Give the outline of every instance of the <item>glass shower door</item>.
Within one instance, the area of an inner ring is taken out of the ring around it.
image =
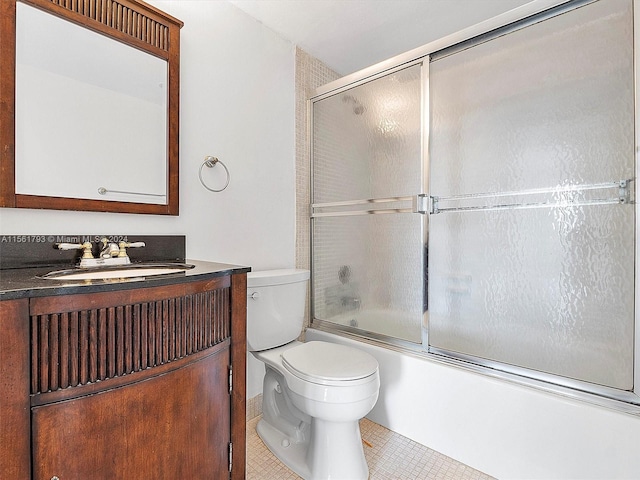
[[[633,189],[635,173],[634,120],[633,21],[631,0],[599,1],[461,51],[433,58],[430,70],[431,129],[430,136],[431,182],[434,206],[430,221],[430,350],[511,371],[524,368],[527,376],[552,375],[555,383],[584,382],[605,388],[633,390],[634,312],[634,220]]]
[[[416,195],[423,193],[422,110],[422,63],[417,63],[346,90],[313,100],[312,109],[313,134],[312,141],[312,312],[314,321],[324,321],[343,329],[418,343],[422,342],[422,329],[426,315],[425,240],[426,216],[416,213]]]

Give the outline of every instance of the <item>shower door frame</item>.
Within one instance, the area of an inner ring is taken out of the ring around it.
[[[422,328],[422,344],[414,343],[376,334],[362,334],[358,329],[346,326],[337,326],[333,323],[314,318],[313,275],[311,281],[311,327],[339,334],[355,337],[359,340],[409,352],[427,359],[556,394],[640,416],[640,302],[638,262],[640,255],[640,213],[636,206],[635,217],[634,330],[633,390],[623,391],[607,387],[598,388],[597,386],[555,375],[538,374],[535,370],[516,367],[504,369],[505,363],[489,361],[482,362],[463,355],[441,355],[431,350],[428,344],[428,326]],[[423,194],[429,194],[429,56],[446,48],[482,42],[484,37],[493,38],[497,29],[504,34],[600,0],[535,0],[522,6],[463,30],[349,75],[318,88],[313,96],[307,102],[308,129],[306,138],[313,139],[313,104],[318,101],[416,64],[422,63],[422,152]],[[640,171],[638,158],[640,142],[640,114],[638,94],[640,90],[640,0],[632,0],[633,18],[634,122],[635,179]],[[313,201],[314,178],[313,143],[310,140],[308,153],[310,161],[310,194]],[[313,214],[311,218],[310,227],[311,268],[313,271]],[[429,225],[429,215],[425,215],[423,226],[423,241]]]
[[[343,93],[351,89],[382,78],[408,68],[420,65],[420,79],[421,99],[420,118],[421,122],[420,173],[422,179],[421,192],[408,196],[388,198],[364,199],[326,204],[310,204],[310,257],[311,271],[314,272],[314,258],[313,254],[314,236],[314,218],[326,217],[331,215],[314,214],[314,208],[324,208],[332,206],[368,205],[395,202],[411,202],[411,206],[407,205],[404,209],[388,209],[389,214],[411,214],[423,216],[420,235],[421,239],[421,245],[425,245],[425,233],[428,229],[428,215],[423,200],[428,196],[428,133],[429,129],[428,120],[428,94],[429,55],[409,61],[337,88],[322,94],[316,95],[307,101],[307,123],[308,127],[307,138],[313,139],[313,103]],[[339,325],[329,321],[315,318],[314,280],[312,274],[310,280],[310,302],[311,320],[314,326],[321,326],[329,330],[340,330],[363,339],[371,339],[393,345],[416,352],[423,352],[428,346],[424,325],[424,311],[422,317],[421,342],[413,342],[368,331],[364,333],[358,328],[345,325]],[[314,200],[314,166],[313,143],[311,140],[309,145],[310,171],[310,200]],[[345,212],[346,215],[354,215],[379,214],[381,209],[364,209]],[[422,248],[419,244],[415,248]]]

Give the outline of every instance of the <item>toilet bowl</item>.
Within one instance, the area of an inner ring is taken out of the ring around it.
[[[368,469],[364,455],[358,421],[369,413],[377,401],[380,385],[377,360],[370,355],[357,349],[327,342],[314,342],[302,343],[296,340],[301,331],[304,318],[304,303],[309,272],[305,270],[278,270],[265,272],[253,272],[248,274],[247,336],[249,349],[256,358],[265,364],[265,376],[263,384],[263,417],[258,424],[257,432],[266,445],[284,464],[305,479],[368,479]]]

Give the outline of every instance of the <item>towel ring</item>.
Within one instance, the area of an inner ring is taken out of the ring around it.
[[[204,161],[200,167],[199,172],[199,177],[200,181],[205,188],[210,191],[215,192],[220,192],[226,189],[230,182],[230,174],[228,169],[225,164],[216,157],[212,156],[206,156]],[[209,168],[213,168],[218,163],[223,167],[226,173],[226,182],[224,186],[220,189],[214,189],[208,186],[204,181],[202,177],[202,170],[205,165]]]

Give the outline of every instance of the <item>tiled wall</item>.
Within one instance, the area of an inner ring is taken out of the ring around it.
[[[318,60],[299,48],[296,49],[295,86],[296,118],[295,123],[296,137],[295,141],[296,163],[296,267],[310,269],[310,223],[309,219],[310,185],[309,139],[307,135],[307,100],[315,93],[315,89],[320,86],[339,78],[338,74]],[[304,325],[308,325],[308,309]]]

